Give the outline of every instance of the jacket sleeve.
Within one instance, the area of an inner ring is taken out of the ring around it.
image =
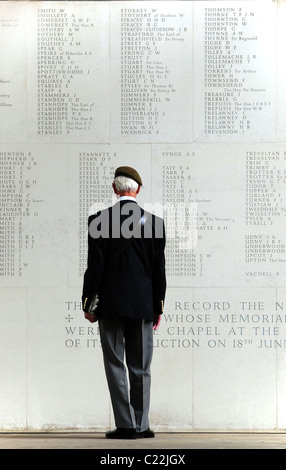
[[[154,263],[153,270],[152,282],[153,286],[153,298],[154,314],[159,315],[163,313],[165,297],[166,289],[166,283],[165,260],[165,252],[166,238],[164,222],[162,220],[162,227],[163,229],[161,237],[155,238],[155,243],[156,247]]]
[[[105,261],[103,241],[102,237],[95,238],[91,236],[90,230],[88,232],[88,249],[87,264],[87,268],[85,272],[83,281],[82,300],[82,307],[83,311],[87,312],[92,299],[95,294],[98,294],[103,274]],[[94,216],[88,218],[88,228],[90,229],[90,225],[93,219],[94,221]]]

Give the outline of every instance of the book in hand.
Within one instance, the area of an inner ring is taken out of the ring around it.
[[[95,295],[94,295],[92,299],[89,307],[88,312],[91,315],[95,315],[96,310],[98,306],[99,300],[99,298],[97,294]]]

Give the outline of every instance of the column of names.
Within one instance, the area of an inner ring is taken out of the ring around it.
[[[120,88],[114,95],[114,100],[117,106],[116,113],[112,121],[112,132],[117,140],[149,142],[153,140],[171,139],[176,127],[177,138],[190,140],[192,132],[191,115],[191,104],[192,100],[191,85],[191,66],[192,60],[191,37],[192,29],[191,9],[182,3],[178,10],[171,4],[168,12],[156,2],[151,7],[147,1],[140,4],[122,6],[116,11],[120,17],[120,29],[111,41],[114,70],[112,75],[119,85],[118,77],[120,76]],[[180,58],[187,56],[191,59],[186,62],[183,75],[180,70]],[[179,111],[181,115],[179,126],[174,120],[173,116]]]
[[[36,235],[27,230],[26,220],[30,218],[34,218],[38,216],[38,209],[34,210],[33,188],[35,188],[37,184],[34,174],[34,169],[37,163],[31,152],[19,151],[0,151],[1,210],[0,247],[1,256],[0,267],[0,276],[3,278],[8,277],[22,277],[28,265],[28,256],[29,250],[33,250]]]
[[[273,150],[247,151],[245,157],[246,170],[245,217],[246,228],[245,241],[245,259],[246,263],[253,263],[253,266],[267,266],[278,271],[281,264],[286,262],[286,256],[284,228],[286,213],[286,197],[285,193],[286,171],[284,167],[285,155],[285,150]]]
[[[275,45],[275,10],[273,5],[268,5],[267,11],[259,11],[247,2],[235,5],[227,5],[223,2],[198,2],[195,15],[197,15],[204,27],[197,31],[203,48],[198,44],[195,50],[196,64],[196,77],[201,86],[197,98],[204,101],[204,111],[201,115],[201,120],[197,125],[197,133],[202,140],[255,140],[262,137],[267,140],[274,139],[276,131],[273,125],[263,130],[256,123],[266,121],[271,114],[274,120],[276,107],[275,90],[275,81],[276,59],[272,52]],[[204,62],[199,58],[204,52]]]

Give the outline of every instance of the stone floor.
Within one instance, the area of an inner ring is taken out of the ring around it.
[[[176,433],[156,433],[155,439],[141,439],[129,441],[110,440],[106,440],[103,433],[0,433],[0,449],[106,449],[111,450],[126,449],[130,450],[147,449],[159,450],[164,449],[262,449],[286,449],[286,433]]]

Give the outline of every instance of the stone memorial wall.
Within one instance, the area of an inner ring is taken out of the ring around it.
[[[103,366],[98,326],[85,321],[81,308],[82,280],[86,265],[88,215],[115,202],[111,184],[116,166],[133,165],[143,177],[143,187],[137,201],[147,209],[165,217],[167,233],[166,259],[168,285],[164,315],[159,330],[155,332],[150,422],[155,431],[283,431],[286,427],[286,133],[285,0],[183,1],[150,1],[9,1],[0,3],[0,179],[1,183],[0,240],[0,347],[0,431],[36,431],[51,430],[102,431],[114,425]]]

